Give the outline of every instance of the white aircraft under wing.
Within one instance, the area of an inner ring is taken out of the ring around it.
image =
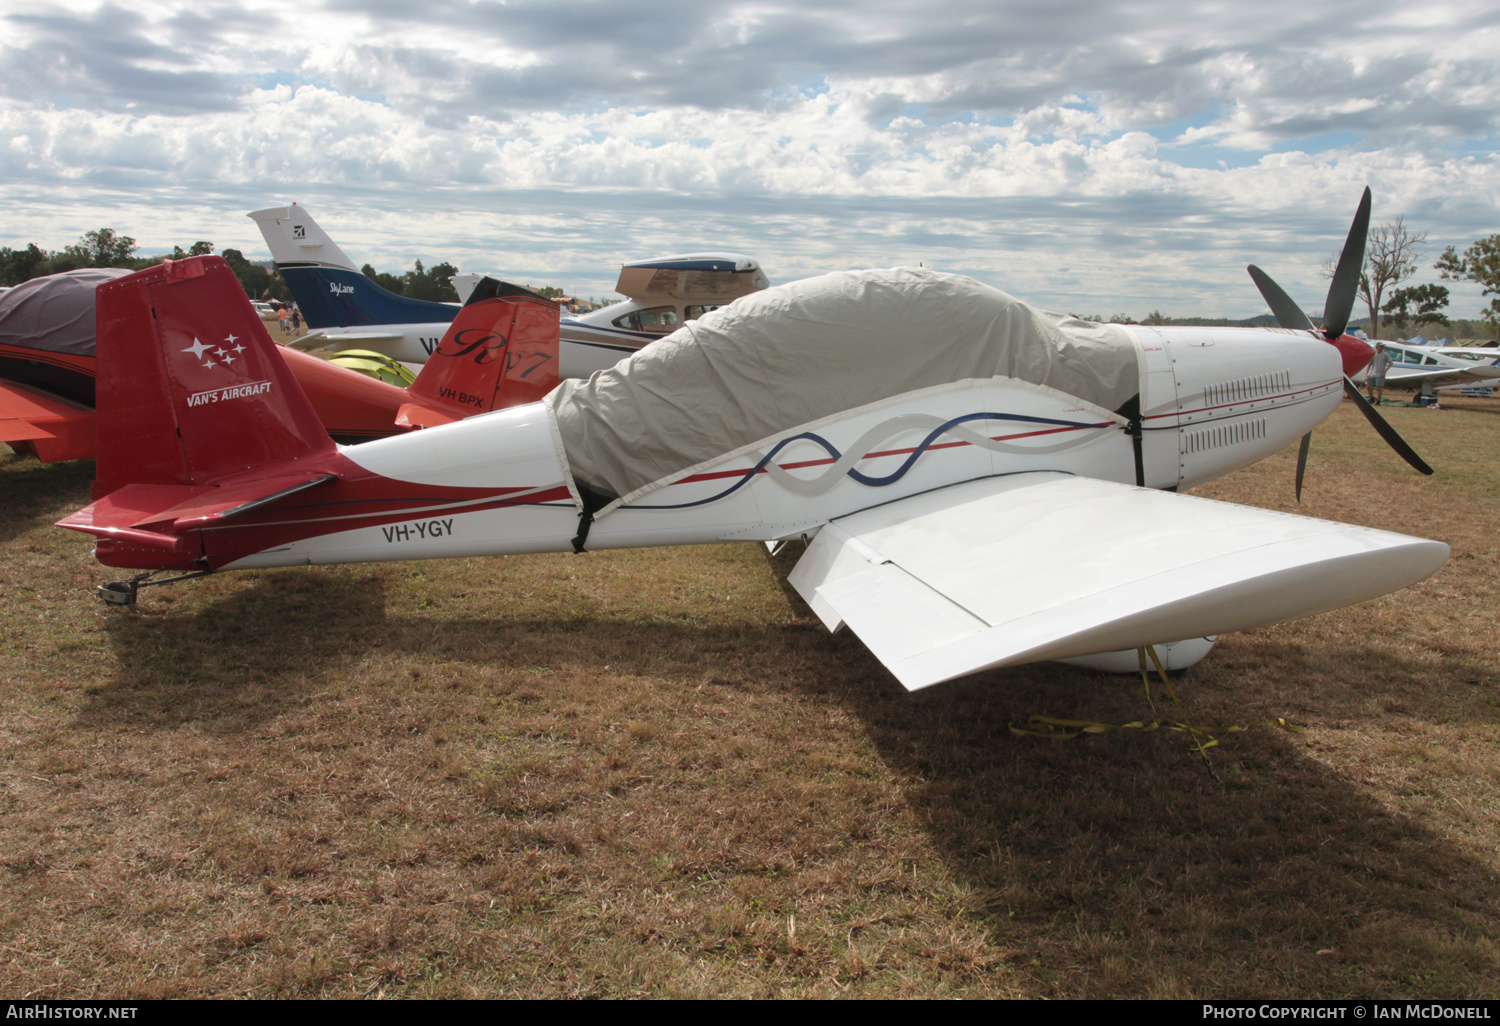
[[[1500,386],[1500,366],[1495,365],[1500,355],[1496,350],[1458,349],[1441,349],[1388,342],[1383,344],[1393,360],[1386,374],[1386,388],[1419,389],[1425,395],[1430,395],[1436,388]],[[1353,377],[1363,385],[1368,369]]]
[[[1449,550],[1441,543],[1365,528],[1060,473],[1021,473],[940,488],[833,520],[818,533],[788,579],[832,631],[847,624],[909,691],[989,668],[1078,656],[1201,635],[1253,628],[1359,602],[1426,577],[1445,561]]]

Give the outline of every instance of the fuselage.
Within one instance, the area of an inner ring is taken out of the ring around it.
[[[1280,329],[1128,327],[1140,365],[1139,458],[1133,424],[1055,392],[1006,379],[961,382],[900,396],[768,438],[762,448],[701,467],[599,517],[586,536],[589,548],[779,539],[812,533],[833,518],[911,495],[978,478],[1045,470],[1163,489],[1191,488],[1286,448],[1332,413],[1343,397],[1340,351],[1313,334]],[[470,418],[458,423],[343,449],[341,480],[201,531],[207,565],[232,568],[568,551],[579,528],[579,509],[544,404],[536,403]]]

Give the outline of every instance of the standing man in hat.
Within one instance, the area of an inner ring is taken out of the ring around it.
[[[1386,374],[1392,362],[1391,356],[1385,346],[1385,342],[1377,342],[1375,354],[1366,371],[1366,378],[1367,398],[1376,403],[1383,401]]]

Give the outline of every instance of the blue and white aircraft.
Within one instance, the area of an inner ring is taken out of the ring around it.
[[[1386,374],[1386,388],[1416,390],[1423,396],[1430,397],[1437,391],[1455,389],[1492,388],[1500,387],[1500,351],[1492,348],[1438,347],[1407,343],[1383,342],[1392,362]],[[1362,370],[1352,378],[1362,386],[1365,382],[1367,370]]]
[[[293,205],[250,212],[270,248],[279,273],[287,283],[308,325],[309,334],[292,343],[293,347],[328,354],[349,349],[375,350],[411,366],[422,365],[436,348],[460,307],[456,304],[427,302],[393,294],[366,277],[302,206]],[[739,254],[695,253],[660,257],[624,264],[614,290],[628,299],[578,316],[562,316],[560,327],[560,377],[583,377],[610,366],[684,324],[739,297],[770,286],[757,261]],[[462,300],[482,275],[465,274],[454,277]]]

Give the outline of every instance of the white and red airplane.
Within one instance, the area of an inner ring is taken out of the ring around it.
[[[834,274],[756,293],[705,316],[589,381],[566,381],[537,401],[346,449],[330,442],[222,260],[208,256],[145,270],[98,289],[99,412],[103,419],[93,503],[59,524],[94,536],[100,562],[145,572],[100,592],[124,604],[158,573],[194,574],[244,568],[722,542],[809,540],[790,580],[831,630],[847,624],[909,690],[995,666],[1111,653],[1271,624],[1365,600],[1426,578],[1448,559],[1446,544],[1176,493],[1279,451],[1330,415],[1371,350],[1344,334],[1359,257],[1331,290],[1327,330],[1101,326],[1047,314],[968,278],[910,269]],[[456,363],[498,373],[476,408],[496,406],[556,349],[556,315],[541,316],[537,298],[487,282],[466,305],[441,349]],[[1362,252],[1368,193],[1345,253]],[[1181,666],[1208,649],[1183,644]]]

